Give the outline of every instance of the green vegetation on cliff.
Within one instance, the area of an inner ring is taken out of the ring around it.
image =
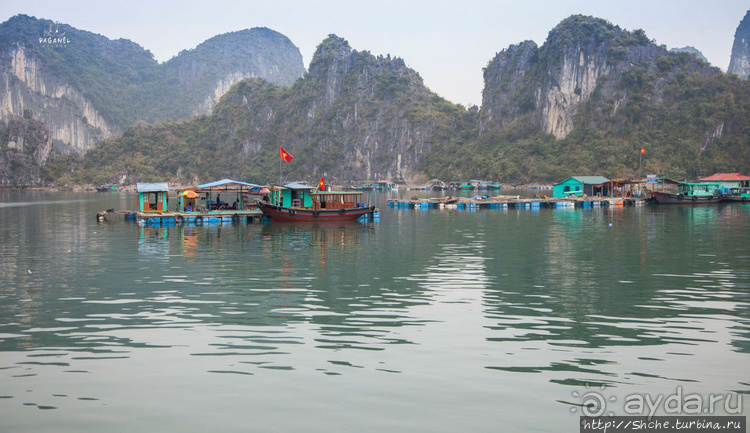
[[[213,96],[216,85],[232,74],[262,77],[273,83],[290,85],[304,73],[301,54],[288,38],[267,28],[256,28],[215,36],[191,50],[185,50],[163,64],[159,64],[150,52],[133,42],[125,39],[111,40],[103,36],[66,25],[24,15],[16,15],[0,25],[0,55],[3,63],[10,62],[10,54],[17,48],[23,49],[26,59],[34,59],[42,69],[36,73],[42,78],[70,86],[80,92],[102,116],[107,123],[124,129],[139,120],[150,122],[187,117],[201,110],[204,99]],[[39,41],[50,29],[52,34],[64,34],[69,44],[46,44]]]
[[[421,163],[421,157],[434,146],[451,142],[471,128],[470,115],[466,110],[443,99],[426,88],[418,74],[407,67],[401,59],[379,56],[353,50],[345,40],[332,35],[320,44],[306,76],[287,89],[256,79],[245,80],[237,84],[221,100],[211,115],[197,117],[187,121],[129,128],[121,138],[106,140],[97,148],[87,153],[83,161],[67,161],[75,166],[73,172],[63,163],[64,171],[49,171],[50,178],[64,177],[59,181],[100,183],[118,181],[124,177],[129,182],[146,179],[173,179],[181,182],[222,177],[234,177],[260,182],[276,181],[278,174],[278,147],[282,146],[296,156],[292,164],[283,164],[286,178],[310,178],[322,175],[341,180],[363,180],[384,177],[404,179]]]
[[[259,80],[243,80],[222,98],[212,114],[182,122],[130,128],[121,138],[108,140],[81,160],[55,160],[47,174],[50,179],[75,182],[105,182],[167,179],[187,182],[231,176],[255,182],[273,182],[278,177],[278,145],[296,155],[293,163],[284,165],[285,178],[361,180],[385,177],[396,180],[498,178],[508,183],[551,182],[576,174],[599,174],[611,177],[636,176],[641,146],[645,148],[642,174],[658,173],[677,178],[690,178],[719,171],[750,172],[750,88],[748,83],[711,67],[688,53],[672,53],[650,41],[641,30],[629,32],[597,18],[573,16],[554,28],[543,47],[527,41],[502,52],[485,67],[484,101],[481,110],[454,105],[427,89],[418,74],[398,59],[352,50],[344,40],[332,35],[319,45],[306,76],[287,89]]]
[[[423,167],[431,177],[450,178],[458,172],[467,177],[501,178],[511,182],[553,181],[577,174],[600,174],[611,177],[637,176],[641,146],[645,148],[642,173],[659,173],[679,178],[690,178],[719,171],[750,172],[750,104],[748,84],[709,66],[688,53],[670,52],[650,41],[642,31],[627,32],[598,18],[573,16],[551,31],[546,43],[539,49],[532,43],[512,47],[498,55],[485,70],[485,97],[480,116],[482,129],[478,136],[465,141],[461,145],[441,149],[442,154],[428,156],[432,164]],[[557,138],[551,134],[550,117],[571,115],[571,129]],[[588,80],[593,76],[597,77],[593,87]],[[566,88],[562,83],[576,83]]]

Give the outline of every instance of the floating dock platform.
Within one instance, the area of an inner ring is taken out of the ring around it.
[[[646,203],[646,198],[618,197],[613,198],[609,197],[565,198],[538,198],[530,199],[512,198],[500,196],[486,199],[463,198],[450,200],[444,198],[424,199],[396,199],[388,200],[388,207],[406,209],[436,209],[440,208],[449,209],[530,209],[553,208],[582,208],[639,206]]]
[[[154,212],[122,211],[109,210],[96,213],[96,217],[98,222],[106,222],[108,216],[117,216],[122,215],[126,221],[133,221],[143,226],[163,226],[183,224],[198,225],[227,225],[244,223],[245,224],[259,223],[263,222],[263,213],[259,210],[238,210],[214,211],[206,213],[194,212]]]

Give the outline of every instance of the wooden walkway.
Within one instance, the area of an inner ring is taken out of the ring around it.
[[[112,209],[104,211],[98,212],[96,216],[98,222],[103,222],[107,221],[109,217],[122,215],[126,221],[135,221],[144,226],[161,226],[182,224],[201,225],[221,225],[245,223],[246,224],[259,223],[263,221],[263,215],[261,211],[253,209],[249,210],[234,210],[214,211],[205,213],[193,212],[149,212],[127,211],[116,211]]]

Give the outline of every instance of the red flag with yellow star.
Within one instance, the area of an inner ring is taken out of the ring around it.
[[[286,162],[291,162],[291,161],[293,158],[294,157],[282,148],[284,147],[280,147],[280,158]]]

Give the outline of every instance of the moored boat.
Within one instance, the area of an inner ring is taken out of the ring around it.
[[[302,184],[288,184],[283,186],[275,186],[270,189],[270,194],[263,200],[258,202],[258,206],[265,216],[274,221],[299,222],[352,221],[366,215],[373,216],[378,210],[374,207],[362,203],[362,192],[320,191],[311,186]]]
[[[750,188],[730,188],[730,194],[724,196],[724,201],[737,202],[750,202]]]
[[[723,196],[718,193],[719,183],[677,183],[678,193],[673,193],[662,191],[653,191],[652,194],[655,201],[659,204],[685,204],[689,205],[702,204],[713,204],[718,203],[722,200]]]

